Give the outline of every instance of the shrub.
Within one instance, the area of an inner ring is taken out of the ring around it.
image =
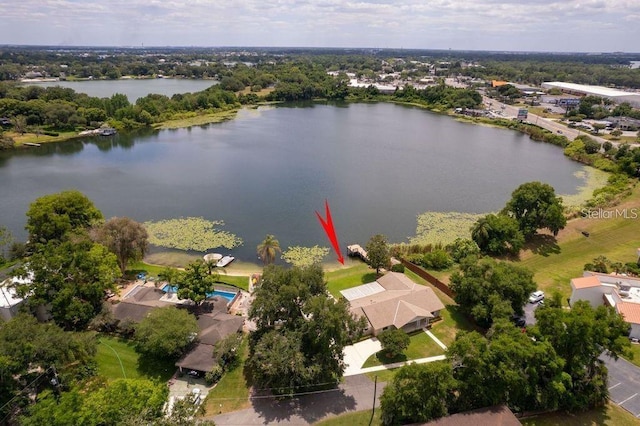
[[[394,272],[404,273],[405,269],[405,266],[402,264],[395,264],[391,266],[391,271]]]
[[[388,358],[393,358],[402,353],[409,345],[410,339],[406,332],[400,329],[393,329],[384,331],[378,335],[378,338],[381,343],[383,351]]]
[[[442,270],[447,268],[452,265],[453,261],[450,255],[445,251],[441,249],[438,249],[424,255],[423,259],[423,263],[426,268],[437,270]]]
[[[480,253],[480,250],[476,242],[470,239],[466,239],[458,238],[451,244],[447,247],[452,258],[455,262],[460,263],[461,260],[468,256],[472,255],[476,255]]]
[[[210,371],[206,373],[204,378],[207,385],[207,386],[211,386],[216,383],[221,379],[223,373],[223,369],[220,365],[216,364],[217,365],[214,365]]]

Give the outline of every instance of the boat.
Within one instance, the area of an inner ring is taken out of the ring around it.
[[[221,254],[217,253],[210,253],[203,256],[204,260],[204,261],[208,263],[210,262],[212,263],[216,263],[221,260],[223,256]]]
[[[219,267],[224,267],[231,263],[231,262],[235,260],[235,257],[231,256],[224,256],[217,262],[216,266]]]
[[[99,134],[99,135],[104,136],[111,136],[116,134],[116,129],[112,128],[101,128]]]

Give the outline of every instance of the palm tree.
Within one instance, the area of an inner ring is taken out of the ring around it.
[[[275,260],[276,252],[281,252],[279,242],[274,236],[269,234],[266,237],[262,243],[257,246],[257,253],[259,258],[263,261],[264,265],[272,264]]]
[[[489,235],[492,229],[491,225],[488,219],[488,215],[479,219],[474,225],[471,230],[471,234],[472,238],[481,249],[484,249],[489,239]]]

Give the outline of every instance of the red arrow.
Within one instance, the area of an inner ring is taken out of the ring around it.
[[[336,234],[331,215],[329,205],[327,200],[325,200],[326,219],[325,221],[317,211],[315,212],[336,253],[338,257],[338,261],[344,266],[344,259],[342,254],[340,248]]]

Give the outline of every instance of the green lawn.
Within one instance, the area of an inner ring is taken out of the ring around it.
[[[457,305],[446,305],[445,309],[441,311],[442,320],[434,323],[433,324],[430,331],[445,345],[448,346],[454,342],[456,334],[460,331],[472,331],[477,328],[460,312]]]
[[[527,267],[535,273],[534,279],[540,289],[550,293],[556,290],[562,294],[565,301],[570,295],[570,279],[582,276],[584,264],[591,262],[597,256],[604,255],[610,260],[624,263],[637,261],[636,249],[640,246],[640,218],[634,219],[620,218],[602,219],[584,218],[572,220],[559,237],[559,244],[549,243],[545,249],[539,249],[537,254],[525,253],[519,264]],[[638,208],[640,204],[640,186],[633,191],[633,195],[620,205],[617,209],[625,209]],[[582,236],[581,231],[589,231],[589,237]]]
[[[632,414],[612,403],[604,407],[577,414],[557,413],[542,415],[524,419],[520,419],[521,423],[526,426],[636,426],[640,424],[640,419],[635,418]]]
[[[370,424],[372,410],[367,410],[350,413],[348,413],[337,416],[315,423],[316,426],[366,426]],[[379,408],[375,410],[372,425],[380,425],[381,421],[380,416],[381,412]]]
[[[248,286],[249,276],[232,276],[228,275],[220,274],[218,281],[221,284],[226,284],[248,291]]]
[[[633,358],[627,357],[625,359],[640,367],[640,344],[631,344],[631,345],[630,349],[633,355]]]
[[[328,289],[333,296],[338,299],[341,298],[340,290],[342,290],[375,281],[376,277],[375,271],[371,269],[368,265],[363,262],[358,262],[352,267],[340,269],[326,273],[325,277],[328,283]]]
[[[392,358],[389,358],[385,355],[384,350],[377,353],[369,357],[363,366],[364,367],[369,367],[422,358],[430,357],[444,354],[444,350],[439,346],[423,331],[421,330],[410,334],[410,344],[404,353]]]
[[[245,338],[239,349],[241,363],[233,370],[224,374],[220,381],[208,394],[204,404],[205,408],[205,415],[208,416],[235,411],[246,408],[250,406],[249,395],[249,386],[244,374],[244,364],[248,356],[248,340]]]
[[[146,273],[150,277],[158,277],[159,274],[166,269],[166,266],[150,264],[140,261],[136,262],[130,263],[127,269],[127,277],[134,279],[138,273]]]
[[[122,339],[106,336],[100,336],[96,357],[97,366],[99,374],[111,380],[122,378],[139,378],[156,379],[160,381],[167,381],[173,374],[176,370],[173,361],[169,360],[153,361],[147,360],[143,363],[140,362],[139,354],[135,350],[132,342]]]

